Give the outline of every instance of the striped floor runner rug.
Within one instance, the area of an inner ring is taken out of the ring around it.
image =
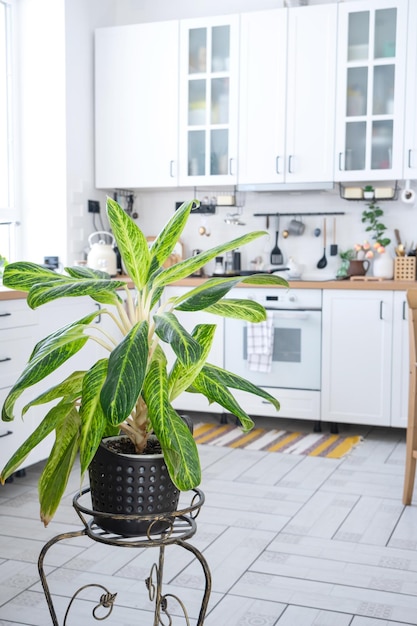
[[[334,434],[293,432],[281,430],[267,430],[255,428],[248,433],[243,433],[240,428],[230,424],[221,425],[213,423],[199,423],[194,426],[194,438],[198,444],[205,444],[250,450],[264,451],[332,458],[341,458],[349,452],[362,440],[362,436],[345,436]]]

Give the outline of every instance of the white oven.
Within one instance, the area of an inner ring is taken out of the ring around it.
[[[320,406],[321,368],[322,301],[320,290],[294,289],[237,288],[230,297],[247,298],[260,302],[267,310],[272,322],[270,356],[267,371],[258,371],[256,367],[248,366],[248,335],[251,330],[246,322],[239,320],[225,319],[225,368],[266,389],[280,400],[281,406],[280,416],[319,420]],[[270,414],[263,401],[256,410],[256,405],[248,407],[248,412],[260,414]]]

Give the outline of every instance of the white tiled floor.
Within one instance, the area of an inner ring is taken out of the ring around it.
[[[338,460],[200,446],[203,465],[203,490],[207,499],[198,518],[198,531],[190,542],[203,552],[211,570],[213,583],[205,626],[382,626],[417,625],[417,492],[414,506],[403,507],[401,501],[405,447],[403,430],[351,427],[348,434],[362,434],[365,440],[348,457]],[[51,525],[45,530],[39,521],[36,485],[40,465],[28,469],[26,475],[0,489],[0,626],[13,624],[39,626],[52,624],[37,572],[37,559],[44,543],[57,534],[81,528],[72,506],[72,494],[77,490],[78,474],[72,476],[69,494]],[[156,549],[115,548],[80,537],[56,543],[47,553],[45,567],[60,626],[70,599],[77,589],[91,582],[118,593],[115,608],[105,624],[121,626],[153,625],[153,610],[144,581],[158,555]],[[189,552],[178,546],[166,548],[163,592],[178,595],[186,604],[192,626],[196,625],[204,582],[203,570]],[[74,603],[68,619],[68,626],[97,623],[90,614],[102,592],[96,588],[85,590]],[[169,599],[174,625],[186,624],[178,605]],[[276,427],[276,421],[264,419],[260,425]],[[300,428],[300,423],[283,424],[291,429]]]

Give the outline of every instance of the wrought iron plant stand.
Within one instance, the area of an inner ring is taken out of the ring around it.
[[[183,613],[186,625],[191,625],[185,605],[180,598],[172,594],[163,594],[162,587],[165,550],[166,546],[175,544],[191,552],[201,564],[205,578],[205,586],[200,610],[196,626],[203,626],[211,589],[211,574],[207,563],[201,552],[186,541],[195,534],[197,527],[195,520],[204,502],[204,493],[199,489],[192,490],[192,500],[188,507],[171,513],[154,515],[140,518],[149,520],[150,524],[146,535],[135,537],[126,537],[105,531],[94,521],[98,516],[114,519],[139,519],[134,515],[116,515],[96,512],[82,504],[83,497],[91,491],[88,487],[74,496],[73,505],[84,526],[82,529],[57,535],[44,545],[38,560],[38,570],[51,617],[53,626],[59,625],[43,566],[45,557],[49,549],[59,541],[86,535],[94,541],[113,546],[147,548],[159,548],[159,562],[152,565],[149,577],[145,581],[150,600],[155,604],[153,626],[162,626],[166,623],[170,626],[173,622],[169,611],[168,600],[172,599],[178,603]],[[71,598],[64,617],[63,626],[67,626],[67,620],[72,604],[83,590],[94,587],[102,592],[98,603],[91,612],[95,620],[101,621],[110,617],[117,595],[100,584],[91,583],[78,589]],[[152,526],[163,521],[166,525],[166,530],[152,535]]]

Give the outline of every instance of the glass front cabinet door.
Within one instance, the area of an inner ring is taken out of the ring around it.
[[[238,44],[239,16],[224,16],[200,20],[183,20],[180,25],[180,137],[179,184],[184,186],[204,184],[236,184],[237,165],[238,73]]]
[[[396,179],[402,177],[403,152],[406,50],[407,16],[408,0],[379,0],[339,4],[338,70],[339,81],[337,112],[335,177],[339,181]]]

